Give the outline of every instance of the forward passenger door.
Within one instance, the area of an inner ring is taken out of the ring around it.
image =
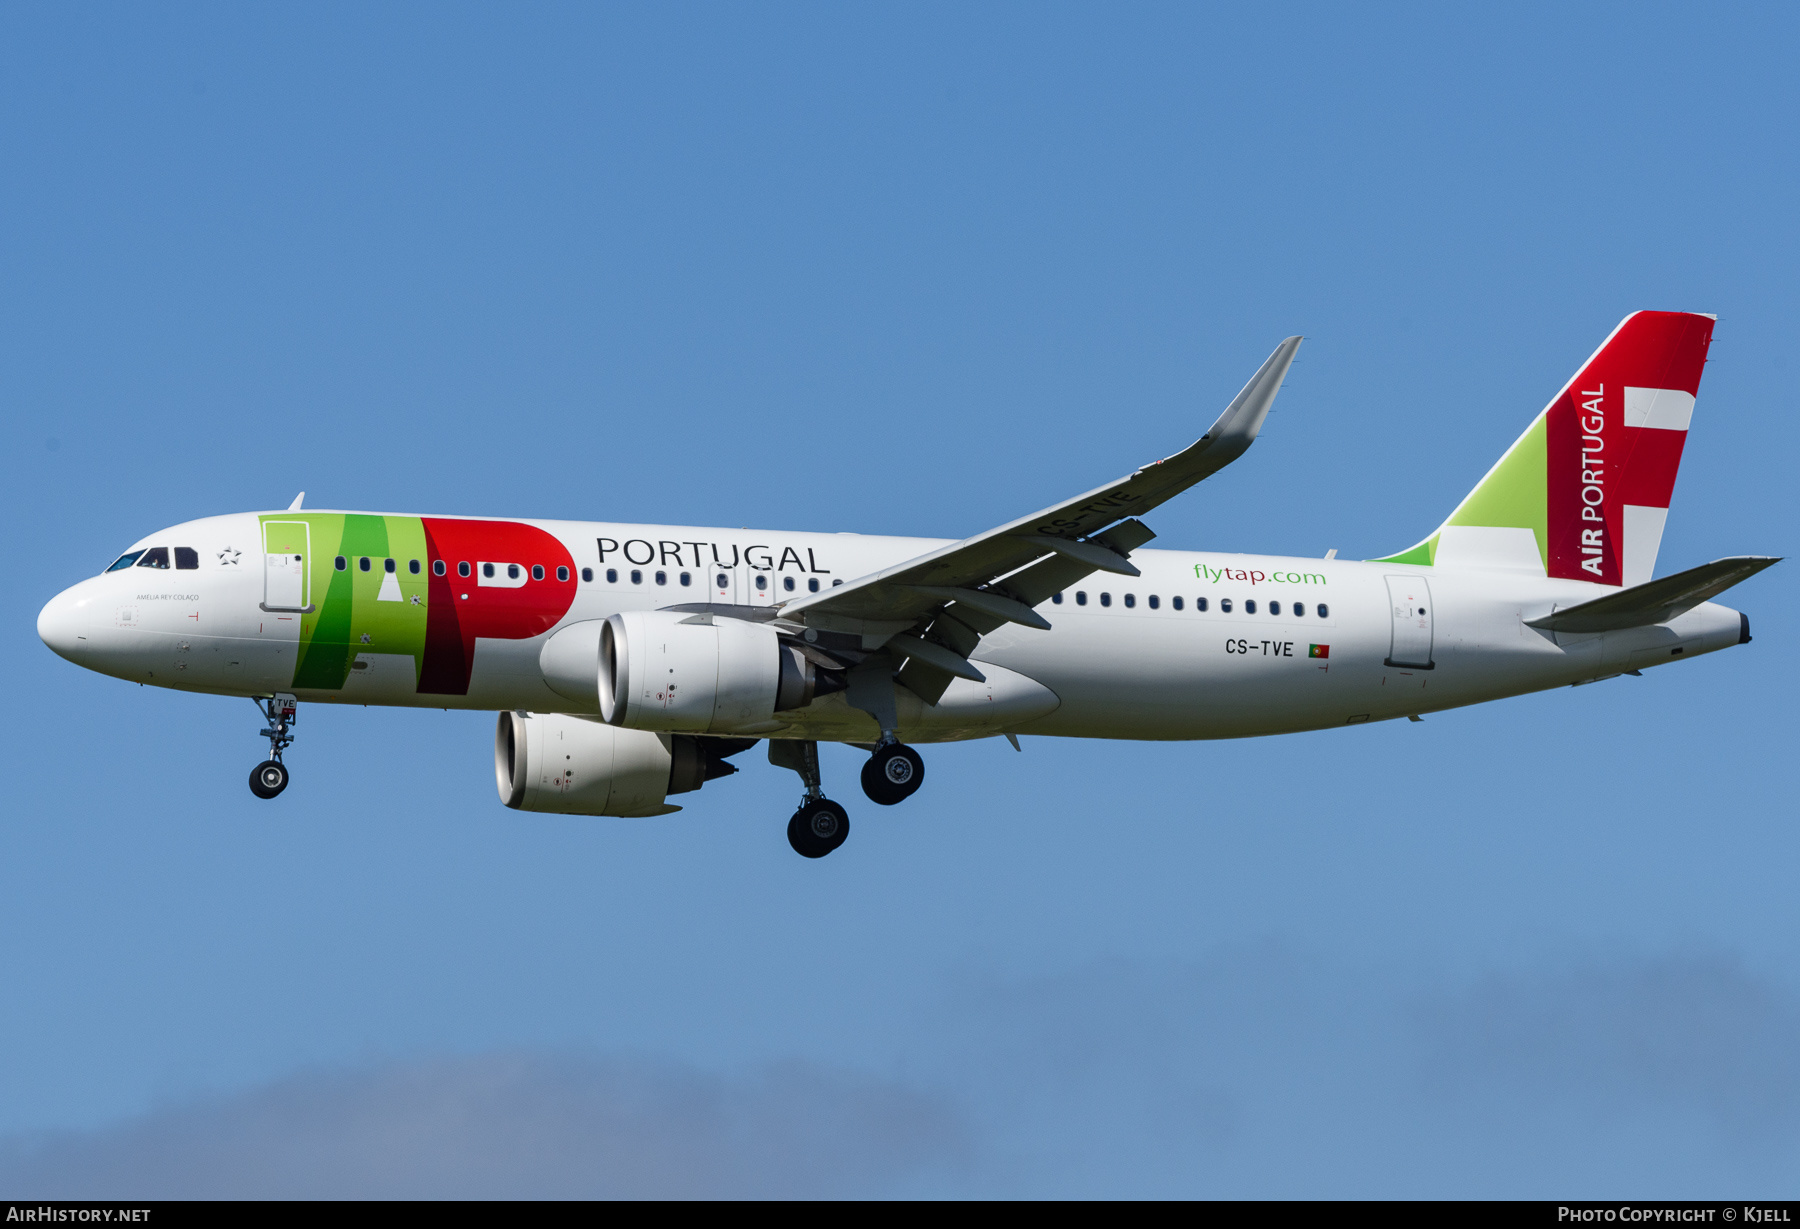
[[[307,561],[310,556],[310,526],[304,522],[269,521],[264,526],[265,595],[260,607],[266,612],[281,611],[307,613],[312,609],[307,600]]]

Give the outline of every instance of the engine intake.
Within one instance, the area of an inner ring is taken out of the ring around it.
[[[499,794],[506,807],[527,811],[642,818],[680,810],[665,803],[666,796],[697,790],[708,781],[737,771],[725,758],[753,746],[755,739],[701,738],[618,728],[574,715],[499,713],[495,742],[495,768]]]
[[[719,734],[758,729],[772,723],[775,713],[802,707],[844,685],[839,673],[816,666],[797,646],[782,643],[774,626],[737,619],[671,611],[632,611],[611,615],[599,630],[598,697],[601,716],[611,725],[638,730]]]

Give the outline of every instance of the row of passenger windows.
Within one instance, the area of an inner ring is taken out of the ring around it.
[[[636,569],[629,571],[629,582],[635,586],[644,583],[644,571]],[[605,581],[610,584],[619,584],[619,570],[610,567],[605,573]],[[656,585],[668,585],[670,576],[664,571],[656,571],[653,578]],[[684,571],[678,574],[678,582],[680,586],[687,587],[692,585],[692,574]],[[583,580],[591,579],[591,569],[583,569]]]
[[[525,565],[482,563],[480,567],[484,579],[497,579],[500,568],[504,568],[507,580],[520,580]],[[661,587],[670,583],[670,573],[658,569],[652,575],[653,583]],[[357,570],[370,573],[376,561],[369,557],[359,557],[356,561]],[[754,585],[759,592],[769,589],[770,577],[765,573],[757,573]],[[465,578],[473,576],[473,566],[467,561],[456,564],[457,576]],[[448,565],[444,560],[433,560],[431,573],[441,577],[447,575]],[[644,584],[646,573],[640,569],[631,569],[628,574],[630,584]],[[544,565],[530,565],[530,579],[540,581],[546,578]],[[683,571],[676,575],[676,582],[683,587],[692,587],[693,579],[691,572]],[[605,581],[610,584],[620,584],[620,571],[614,567],[605,570]],[[570,568],[558,565],[555,569],[556,581],[567,582],[570,578]],[[781,579],[783,589],[791,593],[797,590],[796,578],[784,575]],[[398,561],[388,558],[379,562],[387,573],[397,573]],[[351,562],[344,556],[336,556],[334,565],[338,571],[348,570]],[[581,581],[591,583],[594,579],[594,569],[585,567],[579,570]],[[414,576],[421,573],[420,560],[407,560],[407,571]],[[807,581],[808,592],[820,592],[819,578],[809,577]],[[729,588],[729,577],[721,572],[715,579],[720,589]],[[833,580],[834,586],[843,584],[842,580]]]
[[[113,572],[134,566],[163,570],[171,569],[171,547],[156,547],[127,553],[114,562],[106,571]],[[181,570],[195,570],[199,567],[197,550],[186,547],[173,547],[174,568]]]
[[[504,567],[507,579],[518,580],[524,575],[524,565],[481,563],[482,576],[487,579],[497,579],[499,568]],[[448,574],[448,564],[443,560],[433,560],[432,575],[442,577]],[[457,575],[465,579],[473,575],[473,567],[468,561],[457,563]],[[540,581],[546,578],[546,568],[542,565],[530,565],[531,579]],[[369,557],[358,557],[357,569],[365,573],[373,570],[374,561]],[[398,572],[398,562],[391,557],[381,561],[383,570],[390,574]],[[570,569],[566,566],[558,566],[555,570],[556,580],[566,583],[570,578]],[[410,575],[421,575],[422,568],[419,559],[407,560],[407,569]],[[334,565],[337,571],[348,570],[349,560],[342,555],[335,557]],[[582,580],[592,580],[592,569],[582,569]]]
[[[1294,616],[1303,617],[1309,613],[1305,602],[1291,602],[1286,605]],[[1267,603],[1268,614],[1278,616],[1283,614],[1284,602],[1270,599]],[[1194,599],[1193,606],[1196,612],[1208,612],[1209,598],[1202,596]],[[1232,613],[1234,609],[1233,598],[1220,598],[1218,607],[1222,613]],[[1244,614],[1258,614],[1258,600],[1246,599],[1243,603]],[[1329,618],[1329,606],[1325,603],[1316,603],[1313,608],[1318,618]],[[1102,592],[1097,595],[1101,607],[1109,607],[1114,603],[1110,592]],[[1084,591],[1075,591],[1075,604],[1083,606],[1088,605],[1089,595]],[[1123,595],[1124,607],[1133,608],[1138,604],[1136,594],[1127,593]],[[1184,610],[1184,597],[1175,596],[1170,599],[1171,608],[1178,611]],[[1146,598],[1149,609],[1160,609],[1161,598],[1154,594]],[[1062,604],[1065,596],[1058,592],[1051,599],[1054,604]]]
[[[759,593],[766,592],[770,586],[770,576],[766,573],[757,573],[753,584]],[[630,585],[640,585],[644,583],[646,573],[640,569],[632,569],[627,573]],[[781,586],[784,591],[795,592],[798,588],[796,578],[784,575],[781,579]],[[653,583],[660,586],[668,584],[670,579],[668,572],[657,570],[652,575]],[[605,573],[605,581],[610,584],[620,583],[620,570],[608,567]],[[722,590],[730,587],[730,578],[725,572],[715,575],[715,586]],[[684,571],[677,574],[676,579],[680,586],[687,587],[692,585],[692,574]],[[809,577],[806,581],[807,591],[817,593],[822,587],[817,577]],[[583,581],[592,579],[592,569],[582,569]],[[833,586],[842,585],[842,580],[833,580]]]

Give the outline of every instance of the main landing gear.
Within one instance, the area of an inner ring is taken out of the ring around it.
[[[845,809],[835,802],[822,797],[806,799],[790,819],[787,832],[790,845],[802,856],[815,859],[823,857],[841,846],[847,837],[850,823]]]
[[[790,768],[801,776],[805,791],[802,803],[790,819],[787,831],[790,844],[802,857],[822,858],[843,844],[849,832],[849,819],[843,807],[825,797],[822,792],[816,741],[769,740],[769,758],[773,765]]]
[[[280,794],[289,784],[289,773],[282,761],[282,753],[295,740],[290,728],[297,723],[297,702],[293,696],[279,694],[269,699],[254,701],[268,723],[258,734],[269,739],[269,758],[255,767],[250,774],[249,787],[258,798],[271,799]]]
[[[845,809],[822,793],[816,741],[770,739],[769,745],[770,763],[796,771],[801,777],[805,791],[801,804],[789,820],[787,831],[789,842],[796,852],[807,858],[821,858],[843,845],[851,826]],[[912,748],[894,741],[878,744],[861,772],[864,792],[879,805],[894,805],[914,793],[923,782],[923,761]]]
[[[922,758],[911,748],[896,741],[877,745],[861,772],[861,784],[866,795],[878,805],[891,806],[903,801],[919,789],[923,782],[924,768]]]

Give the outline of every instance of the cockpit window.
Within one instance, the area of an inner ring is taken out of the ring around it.
[[[135,566],[168,570],[170,566],[168,549],[164,547],[156,547],[145,550]]]
[[[132,566],[143,553],[142,551],[134,551],[123,555],[108,568],[106,572],[118,571]]]
[[[174,548],[175,565],[178,570],[195,570],[199,567],[197,550],[183,546]]]

